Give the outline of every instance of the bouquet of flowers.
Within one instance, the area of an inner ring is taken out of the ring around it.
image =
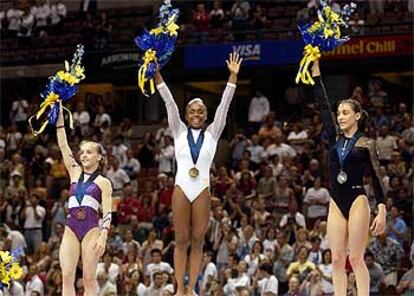
[[[306,84],[315,84],[309,72],[309,67],[311,63],[319,59],[321,55],[320,51],[330,51],[348,41],[350,38],[342,33],[342,29],[347,28],[347,23],[356,8],[356,4],[354,3],[347,4],[338,12],[333,11],[329,5],[331,0],[319,0],[321,7],[318,11],[318,20],[313,23],[303,23],[298,26],[304,41],[305,42],[304,55],[300,63],[300,67],[296,79],[296,83],[302,82]]]
[[[138,73],[138,85],[144,95],[148,97],[156,92],[153,78],[158,64],[161,69],[168,61],[175,50],[175,46],[179,27],[176,23],[179,13],[179,9],[173,9],[170,0],[165,0],[161,6],[159,12],[159,22],[156,28],[149,31],[145,29],[142,34],[138,35],[134,40],[137,46],[144,52],[142,61]]]
[[[73,57],[71,64],[65,60],[65,69],[57,72],[54,76],[50,77],[45,90],[40,95],[44,100],[41,104],[39,110],[32,116],[28,120],[33,133],[36,136],[43,132],[46,127],[49,123],[55,126],[59,112],[59,104],[69,100],[69,99],[75,95],[78,90],[78,85],[81,80],[86,79],[84,74],[85,70],[81,63],[84,52],[84,48],[83,45],[78,45]],[[40,121],[43,121],[37,125],[41,126],[37,129],[33,127],[32,122],[35,118],[37,122],[45,112],[47,112],[47,116]],[[70,127],[73,128],[73,124],[71,112],[67,108],[63,107],[63,109],[69,113],[70,121]]]

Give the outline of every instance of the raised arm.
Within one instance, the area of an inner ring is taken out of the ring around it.
[[[329,144],[330,146],[334,145],[336,141],[337,131],[336,124],[331,112],[331,108],[326,90],[322,81],[321,76],[319,65],[318,61],[315,61],[312,67],[312,77],[315,78],[315,83],[314,90],[316,98],[320,106],[321,112],[321,117],[328,135]]]
[[[227,113],[231,102],[234,95],[237,81],[237,76],[240,69],[240,65],[243,59],[239,57],[239,53],[230,53],[229,60],[225,60],[230,73],[226,88],[225,89],[222,96],[221,101],[216,111],[213,123],[207,128],[217,141],[224,129],[226,123]]]
[[[63,112],[62,104],[60,103],[59,109],[59,113],[56,126],[58,146],[62,154],[63,160],[66,168],[70,176],[71,181],[75,180],[76,176],[80,174],[82,170],[81,166],[78,163],[73,156],[72,152],[68,144],[65,130],[65,126]]]
[[[169,89],[163,80],[158,69],[154,78],[158,91],[160,95],[164,101],[167,109],[168,122],[173,136],[175,139],[183,130],[187,130],[185,124],[181,121],[179,111],[177,106],[171,93]]]

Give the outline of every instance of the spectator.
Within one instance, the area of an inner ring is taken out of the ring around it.
[[[225,285],[223,289],[225,295],[229,295],[234,296],[238,294],[236,292],[238,288],[247,287],[251,286],[250,285],[250,281],[249,277],[247,273],[247,264],[245,261],[241,260],[238,264],[237,266],[237,270],[234,271],[234,274],[231,270],[226,270],[225,275],[226,284]]]
[[[97,268],[97,274],[103,273],[106,276],[102,278],[102,281],[105,277],[110,283],[115,285],[117,281],[119,273],[120,273],[120,266],[117,264],[113,262],[113,256],[108,250],[103,256],[103,262],[98,263]]]
[[[316,269],[316,268],[315,264],[308,260],[309,253],[308,250],[305,246],[303,246],[299,248],[297,255],[297,261],[293,262],[290,264],[286,273],[286,277],[289,278],[293,276],[294,275],[298,276],[301,279],[306,279],[310,272]]]
[[[145,173],[146,172],[148,168],[152,168],[155,167],[154,155],[155,143],[153,138],[153,134],[149,131],[146,131],[144,134],[143,140],[138,150],[138,159],[141,164],[142,169],[145,169]]]
[[[313,228],[314,223],[319,219],[326,219],[328,211],[328,204],[330,200],[330,195],[327,189],[321,186],[321,179],[316,177],[313,187],[308,189],[302,202],[307,206],[307,211],[308,225],[310,229]]]
[[[108,44],[112,41],[112,23],[108,22],[106,13],[102,12],[98,23],[96,27],[95,42],[95,49],[99,50],[103,50],[107,48]]]
[[[293,218],[293,222],[294,222],[302,227],[306,228],[304,216],[298,212],[298,206],[296,202],[293,190],[289,187],[287,179],[283,176],[279,176],[277,185],[274,192],[274,198],[272,206],[274,209],[274,213],[279,217],[283,216],[280,222],[280,227],[283,227],[287,224],[289,224],[289,218]]]
[[[250,5],[248,1],[242,0],[235,0],[235,2],[232,7],[230,13],[231,13],[232,23],[232,27],[234,34],[234,40],[237,41],[243,41],[245,38],[245,33],[244,31],[248,29],[248,20],[250,8]]]
[[[370,295],[376,296],[380,294],[381,289],[384,284],[384,273],[382,268],[379,264],[375,262],[375,259],[372,253],[368,251],[369,252],[366,252],[364,257],[369,272],[370,278]]]
[[[236,168],[239,164],[239,163],[242,159],[243,153],[247,148],[250,144],[249,140],[245,135],[243,130],[238,130],[235,135],[234,137],[229,144],[229,148],[232,149],[232,157],[231,155],[232,163],[232,168]]]
[[[271,111],[265,118],[263,125],[260,128],[258,134],[261,140],[263,140],[269,137],[272,141],[279,137],[278,140],[281,140],[283,135],[281,129],[277,125],[275,118],[275,114]]]
[[[389,130],[388,126],[383,125],[385,126],[381,126],[380,133],[380,134],[376,140],[376,146],[378,150],[378,157],[381,164],[381,165],[385,165],[385,166],[389,164],[391,159],[391,155],[394,150],[397,149],[397,145],[396,138],[393,136],[389,134]]]
[[[103,296],[112,295],[109,293],[115,293],[116,296],[117,290],[116,285],[110,281],[109,276],[105,271],[100,271],[98,272],[97,273],[98,292],[98,296]]]
[[[317,236],[315,236],[311,238],[311,242],[312,246],[310,250],[309,249],[309,254],[308,259],[312,262],[317,266],[321,264],[323,260],[322,251],[320,247],[321,241],[321,239]]]
[[[164,141],[164,137],[167,136],[172,136],[171,131],[168,125],[168,122],[166,118],[163,118],[162,123],[161,122],[162,126],[156,131],[155,140],[157,145],[162,147],[165,145]]]
[[[12,154],[16,152],[21,144],[22,138],[23,138],[22,134],[18,131],[16,123],[13,123],[10,128],[6,136],[7,146],[7,150],[8,154]]]
[[[287,159],[294,158],[297,154],[295,150],[289,145],[285,143],[283,143],[283,136],[282,134],[278,134],[274,136],[274,143],[267,147],[266,152],[267,156],[270,157],[274,155],[274,154],[278,154],[279,158],[279,162],[283,162]]]
[[[141,165],[137,158],[134,157],[134,155],[133,150],[129,148],[126,152],[126,161],[123,167],[122,168],[128,175],[130,178],[131,179],[135,179],[137,175],[140,171],[141,169]]]
[[[257,270],[261,263],[265,260],[265,256],[263,252],[263,245],[261,241],[257,240],[258,241],[255,241],[252,248],[251,249],[250,253],[245,256],[243,260],[247,263],[248,267],[247,275],[251,278],[255,275]]]
[[[380,108],[387,107],[388,101],[388,95],[382,88],[382,83],[379,79],[375,79],[370,82],[370,83],[368,96],[371,104],[376,108]],[[379,0],[381,1],[377,1],[377,2],[381,2],[384,0]]]
[[[160,149],[155,149],[155,159],[158,163],[158,172],[160,173],[164,173],[168,175],[172,175],[175,171],[174,166],[174,152],[173,139],[169,136],[164,136],[164,146]]]
[[[333,296],[334,291],[332,281],[332,256],[331,251],[332,250],[328,249],[322,252],[322,259],[323,257],[322,263],[318,265],[318,269],[320,270],[322,278],[322,290],[325,296]]]
[[[73,114],[73,118],[75,130],[75,134],[76,134],[82,137],[82,138],[89,135],[89,131],[90,117],[89,112],[85,110],[85,106],[82,102],[78,102],[76,110]],[[52,6],[52,8],[54,7],[56,6]]]
[[[22,213],[25,222],[24,225],[24,235],[27,243],[28,249],[29,254],[33,253],[41,243],[43,239],[42,228],[43,221],[45,218],[46,213],[46,209],[39,205],[39,197],[35,193],[31,193],[30,202],[27,203]]]
[[[223,10],[221,6],[221,1],[217,0],[215,0],[213,4],[213,8],[210,12],[210,23],[213,29],[214,30],[221,29],[223,25],[225,17],[224,11]]]
[[[203,277],[201,286],[201,290],[204,293],[208,292],[207,291],[207,287],[209,287],[210,286],[212,281],[218,278],[218,274],[216,265],[212,262],[213,254],[214,253],[208,252],[204,252],[202,264]]]
[[[269,114],[270,112],[270,107],[268,98],[261,93],[258,89],[255,93],[255,95],[251,100],[249,107],[248,120],[250,127],[249,125],[250,130],[249,131],[250,133],[257,132],[261,125]]]
[[[163,279],[162,272],[158,271],[153,274],[153,278],[152,279],[154,284],[146,288],[146,289],[143,295],[146,296],[155,296],[162,295],[163,283]]]
[[[117,158],[112,158],[109,170],[107,172],[107,177],[111,180],[113,188],[113,196],[120,196],[125,185],[129,184],[131,181],[129,177],[125,171],[121,168],[119,166],[119,162]]]
[[[386,231],[381,235],[377,236],[368,246],[369,251],[373,254],[377,262],[382,266],[384,273],[384,282],[386,286],[392,285],[395,286],[397,285],[397,268],[404,253],[401,247],[398,242],[388,237],[388,231]]]
[[[51,14],[51,10],[49,5],[46,1],[42,0],[39,0],[36,6],[32,7],[32,9],[31,14],[35,17],[36,21],[36,31],[38,35],[46,32],[47,31],[48,19],[49,19]]]
[[[387,224],[389,230],[388,237],[398,242],[403,247],[404,242],[407,236],[407,233],[408,229],[406,224],[402,218],[400,216],[399,210],[397,206],[392,206],[390,212],[389,216],[389,220]]]
[[[256,4],[254,8],[253,15],[251,21],[251,26],[255,31],[256,29],[256,38],[260,40],[261,38],[262,40],[262,35],[261,30],[263,30],[266,26],[267,22],[267,18],[265,14],[264,10],[260,4]]]
[[[196,29],[196,31],[200,33],[208,31],[208,27],[210,19],[210,17],[209,13],[206,9],[204,4],[202,3],[198,3],[194,12],[193,10],[193,23]]]
[[[273,275],[272,268],[271,264],[265,263],[264,263],[260,265],[259,270],[259,274],[260,280],[258,280],[257,276],[254,280],[254,285],[256,285],[258,289],[259,294],[262,296],[267,296],[278,295],[278,282],[277,278]]]
[[[111,118],[105,111],[105,107],[101,105],[98,108],[98,113],[95,118],[94,125],[95,128],[99,130],[103,129],[102,128],[103,123],[106,122],[109,127],[111,126]]]
[[[300,287],[301,283],[300,279],[296,276],[292,276],[289,280],[289,288],[288,292],[283,296],[304,296],[306,295],[301,292],[300,291]]]
[[[166,271],[168,274],[172,275],[174,271],[172,267],[167,263],[162,261],[162,253],[160,249],[153,248],[150,252],[151,256],[151,263],[147,265],[145,275],[149,277],[151,283],[150,286],[154,286],[155,285],[154,280],[154,275],[157,273]]]
[[[6,17],[8,25],[8,30],[7,35],[10,37],[16,37],[18,33],[20,30],[21,21],[20,19],[24,12],[17,8],[17,6],[15,2],[13,6],[13,7],[7,10]]]
[[[51,9],[51,13],[50,17],[51,17],[52,32],[55,34],[59,34],[62,32],[64,24],[66,19],[67,13],[67,9],[65,5],[61,0],[56,0],[53,5],[52,3]]]
[[[411,295],[414,293],[414,256],[411,256],[411,267],[401,278],[397,287],[397,293],[400,295],[406,296]]]
[[[301,290],[306,294],[304,295],[315,296],[319,296],[323,295],[323,285],[322,278],[321,274],[319,270],[315,269],[315,270],[311,271],[308,276],[304,280],[301,285]]]

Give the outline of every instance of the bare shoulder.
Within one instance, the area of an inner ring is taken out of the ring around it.
[[[96,179],[95,181],[99,187],[103,190],[113,191],[112,190],[112,183],[109,178],[106,177],[102,175],[99,175]]]

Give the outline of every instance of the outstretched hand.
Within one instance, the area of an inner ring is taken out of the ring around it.
[[[229,58],[230,59],[226,60],[227,66],[231,74],[237,75],[240,69],[241,61],[242,63],[243,59],[242,57],[241,59],[238,53],[230,53]]]

